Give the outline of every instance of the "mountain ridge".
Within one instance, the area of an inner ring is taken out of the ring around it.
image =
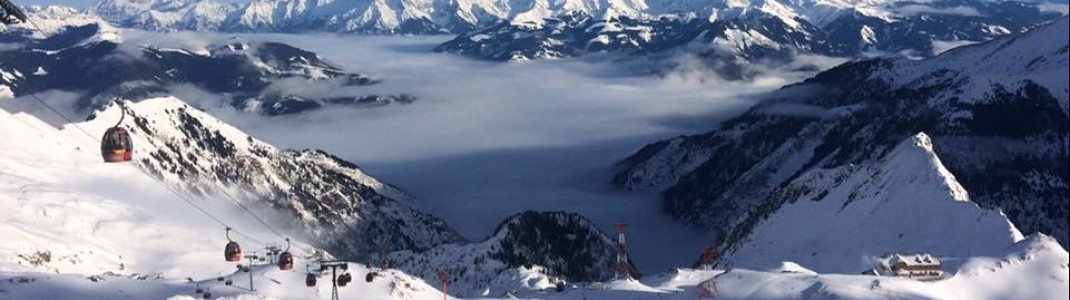
[[[808,170],[868,164],[889,153],[898,142],[919,131],[931,135],[936,153],[982,208],[1001,209],[1023,233],[1047,232],[1065,244],[1070,236],[1063,221],[1067,213],[1067,155],[1066,94],[1067,71],[1066,37],[1060,34],[1069,31],[1066,17],[1024,34],[1011,36],[954,51],[924,61],[882,58],[848,63],[823,72],[811,78],[769,94],[748,111],[721,124],[718,130],[701,135],[683,136],[651,144],[622,161],[614,182],[625,189],[663,191],[663,208],[681,222],[723,233],[720,242],[736,237],[723,236],[741,224],[755,224],[764,213],[779,208],[768,198]],[[1035,76],[1031,70],[1049,70]]]

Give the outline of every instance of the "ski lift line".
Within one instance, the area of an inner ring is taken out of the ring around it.
[[[211,182],[230,200],[255,219],[269,230],[280,238],[287,239],[287,237],[263,219],[242,203],[233,195],[217,182]],[[91,140],[95,141],[94,136],[82,128],[72,119],[68,117],[38,97],[33,93],[28,93],[33,99],[44,106],[51,111],[65,120],[70,124],[74,126]],[[26,18],[26,22],[33,26],[40,33],[44,34],[44,31],[32,19]],[[119,103],[120,109],[124,111],[117,126],[125,119],[126,111],[126,107]],[[24,82],[27,87],[36,90],[34,86],[28,82]],[[277,31],[271,24],[265,24],[273,29]],[[167,185],[161,182],[159,183],[166,186]],[[148,173],[142,172],[151,177]]]
[[[141,167],[130,165],[136,170],[147,176],[155,182],[167,189],[171,193],[214,221],[238,235],[242,236],[256,244],[263,245],[265,244],[259,241],[248,234],[236,230],[231,226],[220,218],[212,214],[202,207],[191,200],[181,193],[165,183],[159,180],[154,176],[150,174]],[[138,163],[136,160],[134,164]]]
[[[197,205],[169,186],[148,173],[144,169],[137,167],[133,167],[166,188],[167,190],[223,226],[228,228],[232,228],[217,217],[209,213],[203,208]],[[94,136],[80,126],[75,121],[64,114],[54,107],[48,104],[40,98],[34,93],[27,93],[30,97],[53,113],[59,116],[85,135],[86,137],[95,142]],[[242,204],[232,195],[216,182],[211,182],[232,201],[272,232],[280,237],[288,239],[267,222],[252,212],[249,208]],[[44,34],[44,31],[31,19],[27,18],[26,21],[36,29],[40,33]],[[255,243],[263,246],[264,243],[257,241],[247,234],[235,231],[235,233],[244,236]],[[118,103],[123,114],[119,122],[121,124],[125,118],[126,110],[122,103]],[[24,80],[23,84],[32,89],[37,90],[32,84]]]
[[[77,125],[77,122],[63,114],[54,107],[48,104],[37,96],[35,93],[27,93],[28,96],[33,99],[37,102],[56,115],[60,117],[80,131],[84,134],[92,141],[95,143],[98,141],[89,132]],[[37,89],[27,82],[23,82],[26,86],[32,89]],[[18,84],[12,84],[18,86]]]
[[[56,115],[60,117],[85,135],[89,139],[96,142],[95,138],[75,121],[44,101],[33,93],[27,93],[28,96]],[[251,211],[248,207],[242,204],[231,194],[216,182],[211,182],[228,197],[230,201],[234,203],[276,235],[285,239],[285,236],[264,220]],[[151,178],[180,198],[225,227],[231,227],[218,218],[209,214],[202,208],[190,201],[166,184],[158,180],[153,176],[145,171],[141,168],[136,167],[134,168]],[[124,111],[119,123],[125,119],[125,107],[120,103],[120,108]],[[22,82],[28,87],[35,89],[32,85],[27,82]],[[251,239],[250,236],[239,232],[235,232],[241,235]],[[256,241],[257,244],[263,245],[263,243]]]
[[[224,194],[228,199],[243,210],[248,214],[255,219],[270,231],[279,237],[285,240],[289,240],[289,238],[282,234],[266,221],[262,218],[256,214],[250,209],[239,201],[236,196],[227,191],[221,184],[215,181],[211,181],[212,184],[218,188],[220,192]]]
[[[214,221],[225,227],[231,227],[221,219],[213,215],[203,208],[193,202],[165,183],[159,180],[141,168],[135,166],[134,168],[162,186],[170,192]],[[67,116],[54,107],[48,104],[33,93],[27,93],[31,98],[53,113],[66,121],[85,135],[88,139],[96,141],[90,133],[80,126],[71,118]],[[263,245],[265,244],[242,232],[234,231],[237,234],[243,236],[256,244]],[[24,82],[28,87],[33,88],[30,84]],[[269,227],[269,229],[276,233],[273,228]],[[253,216],[262,222],[257,216]],[[125,107],[124,109],[124,117],[125,119]]]

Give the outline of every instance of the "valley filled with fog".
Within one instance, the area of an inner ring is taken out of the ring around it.
[[[625,192],[611,186],[614,164],[650,141],[683,134],[696,134],[714,129],[719,121],[743,110],[753,101],[752,96],[801,79],[814,72],[774,72],[750,81],[726,81],[697,67],[688,69],[684,58],[676,71],[647,75],[626,57],[529,61],[516,63],[486,62],[432,51],[446,36],[397,37],[332,35],[157,33],[123,32],[130,44],[191,49],[232,40],[279,41],[314,52],[333,64],[382,81],[376,85],[342,88],[303,81],[278,81],[270,88],[308,97],[329,97],[332,93],[405,94],[417,97],[413,103],[371,107],[339,107],[275,117],[240,111],[224,104],[216,95],[192,88],[173,87],[175,95],[259,138],[283,148],[324,150],[360,165],[366,171],[413,194],[420,206],[436,213],[468,239],[480,240],[490,233],[504,217],[527,210],[580,212],[607,232],[613,232],[612,224],[619,221],[631,222],[630,237],[632,251],[641,272],[658,272],[687,263],[714,238],[675,222],[661,211],[657,194]],[[837,60],[814,60],[827,68]]]

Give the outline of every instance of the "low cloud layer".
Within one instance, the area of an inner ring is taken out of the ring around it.
[[[907,5],[896,9],[897,12],[906,16],[914,16],[926,14],[960,15],[963,16],[983,16],[977,9],[965,6],[949,7],[937,7],[919,4]]]
[[[369,172],[416,195],[421,206],[433,211],[472,240],[484,237],[506,216],[526,210],[558,210],[580,212],[611,233],[613,221],[626,221],[633,224],[635,264],[648,271],[691,264],[694,255],[713,240],[707,235],[683,227],[660,212],[658,195],[619,192],[609,185],[613,165],[645,144],[676,135],[699,133],[715,129],[720,121],[750,106],[757,95],[803,78],[813,72],[776,72],[749,82],[730,82],[697,67],[655,76],[637,76],[630,64],[587,61],[578,59],[507,63],[485,62],[429,51],[449,37],[368,37],[328,35],[221,35],[155,34],[141,40],[137,34],[127,34],[127,41],[142,44],[166,43],[177,48],[196,47],[232,39],[281,41],[317,53],[330,62],[381,81],[374,86],[354,87],[350,94],[411,94],[419,99],[413,104],[370,108],[332,107],[295,115],[267,117],[232,109],[216,96],[190,86],[171,87],[176,95],[263,140],[285,148],[321,148],[361,165]],[[275,83],[271,88],[307,96],[338,91],[299,80]],[[825,67],[839,62],[811,56],[804,62]]]

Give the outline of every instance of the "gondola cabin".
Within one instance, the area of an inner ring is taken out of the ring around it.
[[[289,252],[282,252],[278,258],[278,265],[279,269],[285,271],[293,269],[294,262],[292,254]]]
[[[242,258],[242,254],[240,246],[237,242],[230,241],[232,242],[227,243],[225,249],[225,258],[227,262],[239,262]]]
[[[348,273],[344,273],[338,277],[336,282],[339,287],[346,287],[352,280],[352,276]]]
[[[132,142],[129,133],[126,129],[117,126],[108,129],[105,133],[102,139],[101,146],[102,155],[105,162],[110,163],[114,163],[127,162],[132,160],[133,148]]]
[[[315,275],[311,274],[307,274],[306,277],[306,281],[305,279],[306,286],[310,287],[314,287],[316,285],[317,281],[317,279]]]

